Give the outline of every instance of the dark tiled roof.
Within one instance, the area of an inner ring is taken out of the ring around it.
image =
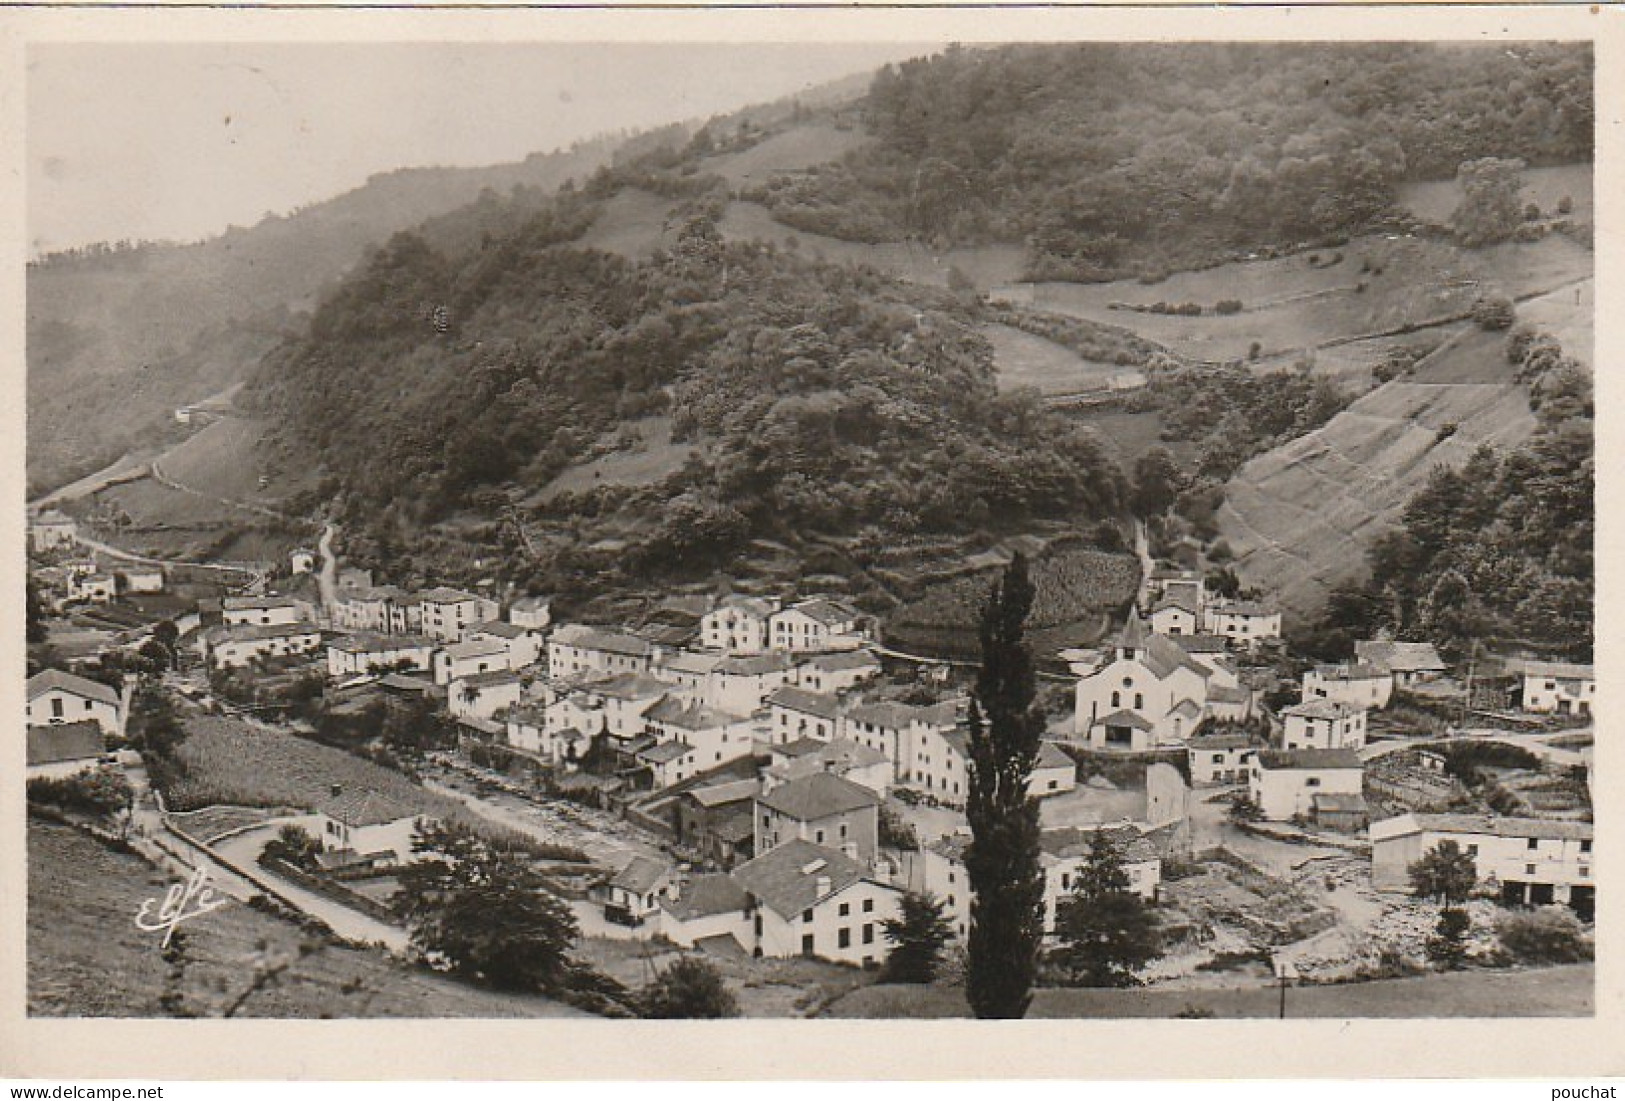
[[[666,866],[652,858],[637,855],[608,881],[609,885],[619,887],[640,894],[652,890],[668,872]]]
[[[833,815],[879,805],[880,799],[871,790],[832,774],[822,772],[787,782],[758,797],[760,803],[776,812],[799,821],[812,821]]]
[[[765,703],[831,720],[837,719],[840,711],[840,701],[835,697],[794,687],[786,686],[776,689],[765,698]]]
[[[840,852],[797,839],[785,843],[734,869],[733,878],[764,905],[782,917],[793,918],[822,900],[866,878],[866,869]],[[818,890],[821,880],[827,880],[824,892]]]
[[[31,701],[54,689],[60,690],[115,706],[120,704],[120,694],[110,686],[59,669],[46,669],[28,679],[26,687],[26,699]]]
[[[1412,672],[1443,671],[1448,668],[1431,642],[1357,641],[1355,645],[1355,656],[1359,661],[1381,666],[1396,672]]]
[[[360,827],[388,823],[415,816],[418,812],[398,800],[369,789],[361,789],[353,791],[342,792],[323,801],[316,809],[328,817],[352,827]]]
[[[749,906],[749,897],[745,889],[728,874],[706,874],[697,876],[681,887],[678,899],[662,899],[662,907],[675,919],[681,921],[744,911]]]
[[[42,765],[99,758],[107,752],[104,736],[100,725],[92,720],[65,724],[28,726],[26,733],[26,762],[28,766]]]
[[[1415,814],[1414,818],[1423,829],[1436,832],[1475,833],[1495,836],[1546,839],[1591,840],[1594,835],[1594,826],[1590,823],[1572,821],[1488,815],[1442,814]]]
[[[638,752],[638,758],[656,764],[669,763],[680,759],[689,753],[692,747],[683,742],[674,740],[653,745]]]
[[[715,807],[754,799],[759,789],[759,783],[753,779],[744,779],[694,788],[685,793],[701,805],[707,807]]]
[[[1362,764],[1356,751],[1345,749],[1302,749],[1290,750],[1266,749],[1259,752],[1258,761],[1264,767],[1270,769],[1360,769]]]
[[[1099,725],[1106,726],[1126,726],[1143,731],[1149,731],[1153,728],[1150,722],[1132,711],[1121,710],[1094,721]]]
[[[806,662],[826,672],[836,672],[875,667],[880,665],[879,659],[866,650],[855,650],[817,655]]]

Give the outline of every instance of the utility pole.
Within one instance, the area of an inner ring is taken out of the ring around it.
[[[1279,994],[1278,1019],[1286,1019],[1287,989],[1291,982],[1299,976],[1295,965],[1289,960],[1278,955],[1273,958],[1273,968],[1278,982]]]

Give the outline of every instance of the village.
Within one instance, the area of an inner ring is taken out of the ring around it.
[[[264,893],[348,939],[405,953],[408,938],[389,901],[421,831],[451,815],[532,845],[537,868],[576,916],[588,954],[609,973],[633,980],[658,958],[701,952],[746,986],[768,961],[804,960],[871,973],[887,959],[885,928],[909,891],[933,896],[962,947],[972,914],[966,867],[970,669],[888,649],[882,624],[839,599],[812,592],[677,594],[634,623],[554,622],[547,595],[496,596],[442,586],[407,592],[339,562],[331,527],[319,545],[253,571],[229,567],[200,582],[197,567],[115,558],[54,508],[30,515],[30,569],[53,662],[27,681],[27,777],[58,783],[108,768],[124,772],[133,792],[126,825],[160,863],[209,869],[244,899]],[[1368,639],[1335,665],[1292,658],[1283,639],[1283,614],[1266,599],[1220,599],[1196,570],[1153,564],[1118,626],[1095,647],[1050,653],[1041,701],[1049,726],[1027,788],[1040,801],[1047,928],[1100,836],[1110,839],[1134,892],[1158,910],[1167,948],[1138,975],[1142,985],[1184,990],[1393,977],[1421,955],[1436,909],[1411,893],[1410,867],[1444,840],[1473,860],[1473,945],[1488,948],[1498,913],[1558,904],[1590,924],[1595,910],[1591,813],[1593,667],[1483,654],[1454,668],[1429,643]],[[200,757],[182,784],[129,744],[139,692],[164,695],[199,748],[227,726],[239,786],[208,785]],[[388,766],[364,775],[305,762],[298,748],[319,742]],[[257,790],[256,744],[275,742],[299,784],[268,775]],[[415,730],[412,753],[380,754],[383,727]]]

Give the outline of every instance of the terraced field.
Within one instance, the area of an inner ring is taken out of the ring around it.
[[[1482,443],[1513,447],[1532,435],[1536,422],[1519,387],[1504,383],[1427,383],[1396,380],[1366,395],[1319,429],[1248,462],[1231,482],[1219,518],[1222,533],[1237,555],[1237,569],[1245,584],[1260,586],[1278,597],[1290,615],[1316,608],[1330,588],[1364,570],[1364,548],[1389,525],[1436,465],[1459,465]],[[1455,424],[1454,432],[1441,439],[1440,428]]]

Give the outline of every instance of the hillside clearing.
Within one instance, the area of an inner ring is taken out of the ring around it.
[[[157,936],[137,929],[129,919],[146,898],[161,897],[172,881],[136,857],[115,852],[70,827],[32,818],[28,819],[27,1013],[37,1017],[167,1017],[161,998],[177,993],[187,1014],[217,1015],[246,988],[258,959],[296,954],[304,944],[314,950],[244,1004],[238,1015],[263,1018],[444,1017],[502,1018],[582,1016],[568,1007],[537,997],[506,995],[463,985],[393,960],[378,951],[335,946],[308,935],[292,922],[234,903],[185,925],[184,973],[177,982],[160,952]]]
[[[1559,202],[1566,196],[1572,199],[1573,209],[1569,216],[1581,222],[1594,221],[1594,165],[1580,164],[1525,169],[1523,173],[1523,202],[1536,202],[1544,214],[1556,215]],[[1445,225],[1460,202],[1462,192],[1458,181],[1451,179],[1408,183],[1399,188],[1398,203],[1419,219]]]
[[[773,173],[797,171],[837,161],[869,140],[863,132],[853,129],[840,129],[829,123],[806,123],[774,135],[744,150],[707,159],[702,170],[720,175],[733,187],[761,181]]]
[[[1236,568],[1244,583],[1270,590],[1290,613],[1301,614],[1316,607],[1330,588],[1364,572],[1364,548],[1392,522],[1436,465],[1458,465],[1482,443],[1508,448],[1527,440],[1537,426],[1521,388],[1510,384],[1431,384],[1408,381],[1389,383],[1363,397],[1319,429],[1248,462],[1229,483],[1219,517],[1221,532],[1236,554]],[[1455,430],[1441,440],[1440,429],[1453,423]]]
[[[578,242],[580,247],[600,249],[633,260],[647,259],[657,249],[674,243],[676,227],[671,224],[671,216],[677,204],[656,194],[636,188],[626,188],[607,201],[602,212]]]
[[[698,453],[699,448],[693,443],[674,443],[671,438],[672,426],[671,417],[650,417],[626,426],[639,438],[633,447],[613,451],[564,470],[547,485],[526,501],[527,506],[549,501],[563,494],[586,491],[607,486],[637,487],[658,484],[679,471],[690,457]]]
[[[1125,370],[1122,366],[1088,360],[1060,344],[1006,325],[988,324],[979,329],[993,347],[995,365],[1001,390],[1032,386],[1044,394],[1075,393],[1104,388],[1111,376]]]

